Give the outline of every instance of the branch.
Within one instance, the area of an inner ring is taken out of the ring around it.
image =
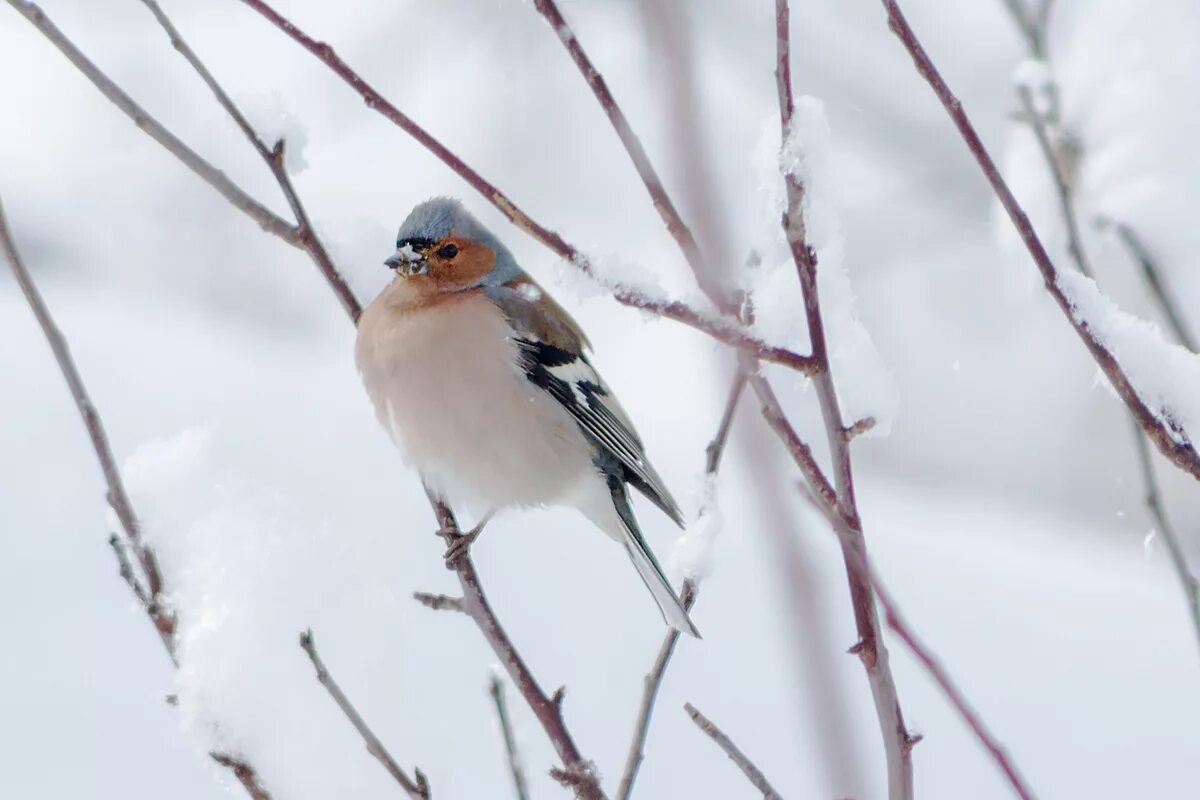
[[[1075,309],[1059,284],[1059,275],[1028,217],[1013,195],[987,151],[958,98],[953,94],[912,30],[895,0],[881,0],[888,16],[889,27],[910,54],[919,73],[929,84],[943,105],[1005,210],[1043,277],[1047,289],[1104,374],[1131,412],[1141,428],[1153,441],[1161,453],[1180,469],[1200,480],[1200,457],[1190,439],[1178,436],[1145,405],[1122,367],[1109,350],[1098,340],[1086,321],[1076,316]]]
[[[1163,313],[1170,328],[1179,342],[1193,353],[1200,353],[1200,346],[1184,321],[1184,317],[1167,290],[1155,261],[1139,235],[1126,223],[1103,216],[1096,219],[1095,224],[1102,229],[1111,227],[1129,254],[1137,263],[1156,301]]]
[[[1033,800],[1034,795],[1005,749],[988,729],[979,714],[970,704],[937,658],[915,635],[901,616],[897,604],[872,570],[870,577],[871,583],[879,602],[883,606],[888,627],[895,632],[908,647],[935,681],[960,715],[997,764],[1016,793],[1023,800]]]
[[[328,692],[335,702],[363,739],[370,754],[378,760],[412,800],[430,800],[430,790],[426,778],[419,768],[414,769],[415,781],[409,778],[354,707],[333,678],[318,655],[312,631],[309,629],[300,635],[300,646],[308,656],[312,663],[318,680]]]
[[[212,751],[208,754],[218,764],[229,769],[242,785],[249,796],[254,800],[271,800],[271,795],[263,786],[257,773],[249,763],[239,758],[223,752]]]
[[[712,280],[712,273],[694,236],[672,201],[640,141],[608,87],[606,82],[584,50],[575,33],[562,14],[554,0],[534,0],[535,7],[555,32],[592,91],[629,156],[667,230],[675,240],[705,293],[719,305],[726,314],[734,314],[736,308],[723,289]]]
[[[493,675],[489,683],[489,691],[496,709],[505,747],[507,761],[513,782],[517,800],[529,800],[528,786],[507,711],[503,684],[499,678]]]
[[[263,229],[299,247],[299,234],[288,223],[252,198],[222,172],[205,160],[168,130],[121,89],[75,47],[36,4],[22,0],[7,0],[8,4],[18,11],[32,24],[109,100],[131,119],[137,126],[228,200],[233,205],[256,221]]]
[[[781,222],[793,256],[805,305],[806,320],[813,357],[821,368],[813,378],[832,462],[833,494],[830,498],[828,482],[821,482],[810,452],[806,453],[794,447],[799,437],[784,438],[821,503],[832,501],[837,513],[831,519],[842,549],[859,640],[855,648],[866,671],[874,701],[887,762],[889,797],[893,800],[909,800],[914,796],[911,748],[915,741],[906,728],[879,623],[868,575],[858,564],[867,564],[866,545],[855,499],[849,445],[830,366],[816,278],[817,254],[807,241],[803,214],[804,186],[793,171],[784,175],[788,206]],[[776,73],[782,143],[790,139],[794,107],[790,69],[790,12],[787,0],[776,0]],[[784,428],[776,422],[771,425],[779,431]]]
[[[310,218],[293,185],[285,167],[284,152],[285,142],[281,139],[268,147],[241,111],[182,37],[155,0],[142,0],[168,35],[172,45],[194,69],[270,169],[280,187],[297,222],[292,231],[298,240],[294,243],[308,253],[353,321],[361,315],[361,306],[316,234]]]
[[[1166,542],[1172,565],[1185,596],[1198,645],[1200,645],[1200,586],[1189,568],[1182,543],[1166,515],[1145,438],[1135,418],[1131,418],[1140,471],[1143,479],[1146,505]],[[1092,272],[1080,234],[1072,189],[1055,154],[1045,120],[1036,111],[1031,95],[1026,87],[1019,87],[1018,92],[1027,118],[1039,143],[1042,154],[1056,186],[1060,211],[1068,232],[1068,252],[1080,272],[1091,278]],[[1160,280],[1156,266],[1132,229],[1120,223],[1115,223],[1117,235],[1138,263],[1176,338],[1192,352],[1196,350],[1179,313]]]
[[[653,666],[644,679],[644,688],[624,769],[614,800],[628,800],[632,793],[633,784],[644,759],[644,750],[654,706],[668,665],[671,659],[680,636],[679,631],[671,630],[665,636]],[[697,584],[689,578],[684,583],[680,599],[685,612],[690,612],[698,593]]]
[[[262,0],[242,0],[246,4],[311,53],[340,77],[363,98],[366,105],[402,129],[461,177],[515,225],[608,289],[619,303],[679,322],[702,332],[723,343],[747,352],[764,361],[779,364],[807,374],[814,368],[811,359],[782,347],[774,346],[752,335],[727,315],[714,317],[682,302],[652,297],[632,287],[607,280],[587,257],[557,233],[535,221],[497,187],[482,176],[385,98],[348,65],[327,43],[316,41]]]
[[[634,782],[644,758],[644,750],[654,706],[668,666],[673,655],[680,635],[678,631],[672,629],[666,633],[652,668],[644,679],[644,689],[635,722],[634,729],[621,780],[615,796],[616,800],[627,800],[631,795]],[[739,364],[716,433],[706,448],[706,475],[717,475],[729,436],[735,411],[748,381],[743,365]],[[685,612],[690,612],[698,595],[698,584],[690,578],[684,581],[680,599]]]
[[[177,623],[174,615],[164,603],[164,584],[154,551],[143,539],[140,522],[134,510],[121,476],[101,417],[89,394],[71,355],[67,341],[59,329],[18,251],[0,202],[0,245],[14,277],[50,348],[86,429],[107,487],[107,501],[120,522],[126,541],[114,545],[122,575],[149,616],[171,658],[175,660],[174,637]],[[140,580],[133,572],[125,548],[132,553],[142,572]]]
[[[175,646],[176,618],[164,601],[164,584],[153,549],[144,542],[139,521],[120,474],[99,412],[92,401],[63,336],[21,258],[8,225],[2,202],[0,202],[0,246],[16,280],[50,347],[86,428],[107,486],[107,498],[125,533],[124,543],[114,534],[109,541],[118,562],[119,573],[149,617],[174,665],[178,666]],[[210,754],[216,762],[232,770],[253,800],[270,800],[270,796],[262,786],[255,771],[248,763],[225,754],[214,752]],[[135,574],[128,552],[133,553],[143,573],[145,585]]]
[[[603,800],[604,796],[594,765],[581,755],[563,719],[560,692],[547,696],[507,635],[489,604],[468,551],[464,551],[452,566],[458,578],[462,592],[461,611],[474,621],[537,718],[563,764],[557,773],[568,778],[578,797],[588,800]],[[462,535],[451,510],[429,493],[439,525],[438,534],[449,544]]]
[[[781,796],[773,789],[760,769],[749,760],[732,741],[729,737],[690,703],[685,703],[684,708],[695,724],[718,745],[746,776],[749,780],[763,795],[764,800],[782,800]]]

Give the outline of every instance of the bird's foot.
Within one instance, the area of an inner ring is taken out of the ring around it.
[[[454,570],[462,558],[466,557],[472,544],[479,537],[490,518],[490,513],[469,531],[465,532],[443,529],[438,533],[450,540],[444,555],[444,560],[448,569]]]

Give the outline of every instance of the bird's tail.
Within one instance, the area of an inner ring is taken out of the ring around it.
[[[700,638],[700,634],[690,619],[679,598],[671,586],[656,558],[643,537],[630,506],[626,488],[620,480],[612,479],[609,486],[616,511],[624,534],[622,543],[640,576],[654,598],[667,624],[676,630]]]

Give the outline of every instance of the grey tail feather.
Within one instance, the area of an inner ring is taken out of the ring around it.
[[[666,577],[659,563],[641,533],[630,507],[626,490],[622,482],[614,478],[610,478],[609,484],[613,500],[625,534],[624,547],[647,588],[654,598],[666,623],[676,630],[701,639],[700,633],[690,619],[679,598]]]

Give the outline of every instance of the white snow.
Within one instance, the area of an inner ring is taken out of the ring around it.
[[[284,141],[284,164],[290,174],[297,175],[309,168],[305,153],[308,142],[308,131],[302,120],[291,109],[280,92],[272,91],[265,93],[238,95],[236,102],[262,141],[270,148],[280,141]]]
[[[1116,304],[1102,293],[1094,281],[1076,272],[1068,270],[1059,272],[1058,285],[1071,302],[1075,319],[1084,324],[1114,356],[1123,368],[1139,397],[1176,440],[1183,438],[1175,428],[1179,426],[1194,439],[1200,420],[1200,357],[1185,348],[1166,339],[1157,325],[1137,318],[1119,309]]]
[[[715,557],[714,551],[716,541],[724,525],[724,521],[720,505],[720,481],[718,475],[706,474],[701,476],[697,493],[697,516],[688,525],[687,529],[677,540],[669,556],[669,569],[673,575],[699,582],[705,580],[712,574]]]
[[[900,398],[891,372],[879,354],[866,327],[860,321],[846,263],[846,245],[837,208],[835,158],[831,129],[821,100],[807,95],[795,99],[795,111],[788,139],[780,145],[778,118],[764,123],[755,161],[761,167],[765,165],[763,153],[777,153],[770,174],[759,176],[768,202],[763,219],[778,220],[785,207],[783,175],[794,174],[802,181],[805,191],[803,209],[807,242],[818,252],[817,284],[833,375],[847,423],[872,416],[877,423],[865,436],[886,436],[896,415]],[[803,301],[794,262],[780,225],[774,224],[772,251],[774,267],[747,271],[744,276],[751,281],[757,317],[756,329],[768,340],[781,341],[803,353],[809,349]]]

